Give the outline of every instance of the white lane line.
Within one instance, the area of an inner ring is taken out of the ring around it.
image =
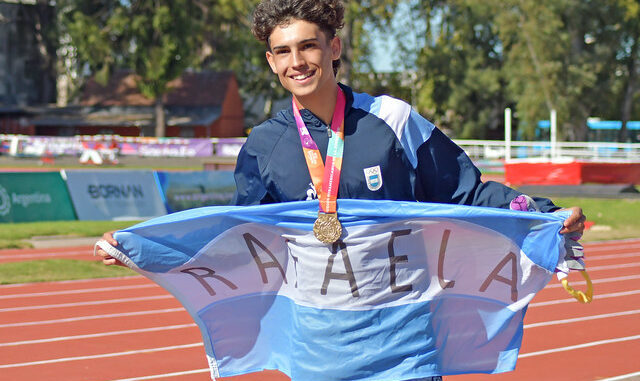
[[[600,379],[600,381],[616,381],[623,380],[635,377],[640,376],[640,372],[636,372],[634,373],[626,374],[613,377]]]
[[[130,298],[112,299],[106,300],[92,301],[69,303],[55,304],[43,305],[27,306],[4,308],[0,309],[0,313],[3,312],[9,312],[31,310],[55,308],[61,308],[81,306],[98,305],[129,302],[153,300],[175,298],[171,295],[155,295],[157,296],[136,297]]]
[[[592,284],[597,284],[615,282],[630,280],[635,280],[640,279],[640,274],[636,275],[633,275],[617,277],[606,278],[596,279],[592,279]],[[562,283],[552,283],[544,287],[547,288],[562,288]],[[574,286],[581,285],[586,285],[586,281],[578,281],[570,283]]]
[[[592,256],[587,253],[585,253],[585,259],[588,263],[592,261],[609,260],[625,258],[633,258],[640,257],[640,251],[637,252],[620,254],[612,255],[608,255]]]
[[[33,293],[15,294],[4,295],[0,295],[0,299],[7,299],[22,298],[31,297],[54,296],[61,295],[76,294],[96,292],[107,292],[134,289],[160,287],[155,284],[143,284],[141,285],[118,286],[110,287],[94,288],[90,288],[67,290],[53,291]]]
[[[596,341],[587,343],[569,346],[540,351],[527,353],[518,355],[518,358],[524,358],[554,353],[568,351],[596,346],[628,341],[638,340],[640,339],[640,335],[633,335],[635,336],[630,336],[618,338]]]
[[[204,369],[199,369],[187,371],[177,372],[162,374],[146,376],[114,380],[111,381],[136,381],[149,380],[161,378],[175,377],[180,376],[193,374],[204,373],[209,373],[210,369],[206,368]]]
[[[632,310],[596,315],[586,316],[574,318],[555,320],[541,322],[537,323],[525,324],[524,329],[540,327],[554,325],[575,323],[576,322],[586,321],[614,317],[625,316],[637,314],[640,314],[640,309],[636,310]]]
[[[174,325],[166,326],[145,328],[97,333],[93,334],[87,334],[71,336],[65,336],[42,339],[29,340],[23,341],[0,343],[0,347],[17,346],[22,345],[37,344],[55,342],[73,340],[92,338],[120,335],[151,332],[171,330],[195,327],[197,326],[194,322],[189,324]]]
[[[629,263],[612,265],[590,266],[587,264],[586,268],[588,272],[617,269],[623,269],[635,267],[640,267],[640,262],[633,262]]]
[[[600,300],[601,299],[617,297],[633,295],[640,294],[640,290],[633,290],[631,291],[619,292],[615,293],[605,294],[598,294],[594,296],[594,299]],[[573,298],[566,299],[554,300],[542,302],[529,303],[529,308],[543,306],[575,302],[577,301]]]
[[[141,275],[128,275],[126,276],[98,278],[78,279],[72,280],[56,281],[37,283],[37,287],[46,287],[52,285],[61,285],[72,284],[87,283],[94,284],[108,282],[123,282],[134,281],[138,282],[141,280],[150,281],[146,279]],[[11,288],[17,288],[26,287],[33,288],[35,284],[31,282],[29,283],[18,283],[12,284],[0,285],[0,289]]]
[[[8,328],[29,326],[38,325],[42,325],[74,322],[88,320],[117,318],[135,316],[139,316],[153,314],[180,312],[184,312],[185,308],[172,308],[168,309],[161,309],[140,311],[123,313],[119,313],[96,315],[91,315],[69,318],[35,321],[0,324],[0,328]]]
[[[58,358],[54,359],[37,361],[8,364],[0,364],[0,369],[23,367],[28,366],[48,364],[65,362],[94,359],[124,356],[156,352],[190,348],[203,346],[202,342],[188,344],[171,346],[129,351],[109,353],[103,354],[82,356]]]

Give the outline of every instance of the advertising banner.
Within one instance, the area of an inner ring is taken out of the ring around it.
[[[42,136],[8,135],[3,135],[0,140],[0,152],[15,156],[41,157],[46,155],[59,156],[63,155],[78,156],[87,150],[103,151],[108,150],[116,154],[127,156],[152,157],[208,157],[213,155],[213,144],[210,138],[166,138],[144,137],[123,137],[115,135],[76,136],[64,137]],[[237,147],[232,149],[231,154],[239,149],[242,144],[236,144]]]
[[[75,220],[76,218],[65,184],[59,172],[37,172],[31,173],[25,172],[19,173],[8,173],[0,173],[0,222],[23,222],[65,220]]]
[[[127,156],[156,157],[208,157],[213,155],[213,146],[211,140],[206,138],[198,139],[199,138],[181,139],[167,139],[163,140],[155,138],[136,141],[124,141],[120,143],[120,154]]]
[[[95,171],[75,170],[68,170],[64,172],[66,176],[68,189],[79,220],[130,220],[145,219],[166,214],[166,210],[154,173],[147,170],[130,171],[124,170],[99,170]]]
[[[234,156],[232,157],[238,156],[240,150],[244,143],[245,143],[246,139],[242,138],[222,138],[217,140],[215,151],[215,156]]]
[[[170,213],[174,212],[198,207],[220,205],[229,205],[235,191],[235,183],[232,171],[191,171],[189,172],[157,172],[158,181],[165,197],[167,209]]]

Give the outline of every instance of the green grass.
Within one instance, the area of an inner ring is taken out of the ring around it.
[[[588,221],[592,221],[596,224],[592,228],[586,231],[581,241],[584,242],[619,239],[634,238],[640,238],[640,199],[607,199],[585,198],[567,198],[553,197],[554,204],[565,206],[580,206],[586,216]]]
[[[0,249],[17,248],[27,248],[33,246],[27,241],[33,237],[42,236],[58,236],[81,237],[94,237],[101,236],[104,232],[109,231],[122,229],[133,225],[140,221],[49,221],[47,222],[9,223],[0,223]]]
[[[84,261],[65,259],[51,259],[47,260],[42,260],[18,262],[13,262],[0,264],[0,284],[24,283],[54,281],[95,278],[118,277],[136,275],[134,271],[124,267],[118,266],[104,266],[100,261]]]

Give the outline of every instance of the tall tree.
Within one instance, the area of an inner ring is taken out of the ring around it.
[[[489,8],[481,3],[468,0],[422,0],[416,7],[414,12],[423,16],[427,26],[426,40],[418,58],[419,85],[418,110],[443,128],[450,130],[455,136],[467,138],[496,138],[502,131],[502,124],[500,116],[506,104],[504,97],[506,85],[501,72],[503,61],[501,50],[501,43],[492,25],[493,17]]]
[[[626,142],[630,134],[628,132],[627,123],[630,119],[632,114],[634,98],[640,93],[640,82],[638,78],[640,75],[640,3],[635,0],[618,0],[617,2],[622,15],[622,30],[618,57],[621,64],[620,74],[623,79],[622,95],[620,111],[621,127],[618,137],[619,142]],[[631,134],[631,141],[637,141],[637,136]]]
[[[160,137],[164,136],[166,127],[162,97],[168,90],[167,84],[182,74],[184,70],[192,65],[196,56],[202,29],[202,19],[200,9],[194,0],[135,0],[127,2],[69,0],[63,7],[64,15],[63,20],[67,20],[67,30],[81,66],[86,66],[102,83],[106,83],[111,72],[116,68],[132,68],[139,79],[138,86],[143,94],[154,101],[155,135]]]
[[[553,108],[559,115],[559,135],[568,140],[588,140],[587,120],[600,105],[604,94],[611,95],[610,70],[614,59],[617,44],[613,41],[609,23],[610,5],[607,1],[557,0],[497,0],[493,2],[497,15],[496,21],[506,56],[510,96],[517,101],[517,111],[526,125],[526,135],[532,138],[534,128],[538,120],[547,118]]]

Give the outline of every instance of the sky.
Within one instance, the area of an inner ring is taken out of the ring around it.
[[[380,30],[370,27],[371,31],[370,34],[373,45],[372,47],[373,55],[372,63],[376,72],[391,72],[400,69],[406,69],[407,64],[412,64],[411,60],[406,57],[398,58],[397,49],[398,45],[394,37],[395,33],[390,33],[386,30]],[[391,23],[391,28],[397,31],[401,31],[403,36],[404,42],[407,46],[412,46],[421,47],[422,41],[420,34],[425,32],[424,20],[413,20],[410,13],[409,3],[413,3],[417,0],[408,0],[400,3]]]

